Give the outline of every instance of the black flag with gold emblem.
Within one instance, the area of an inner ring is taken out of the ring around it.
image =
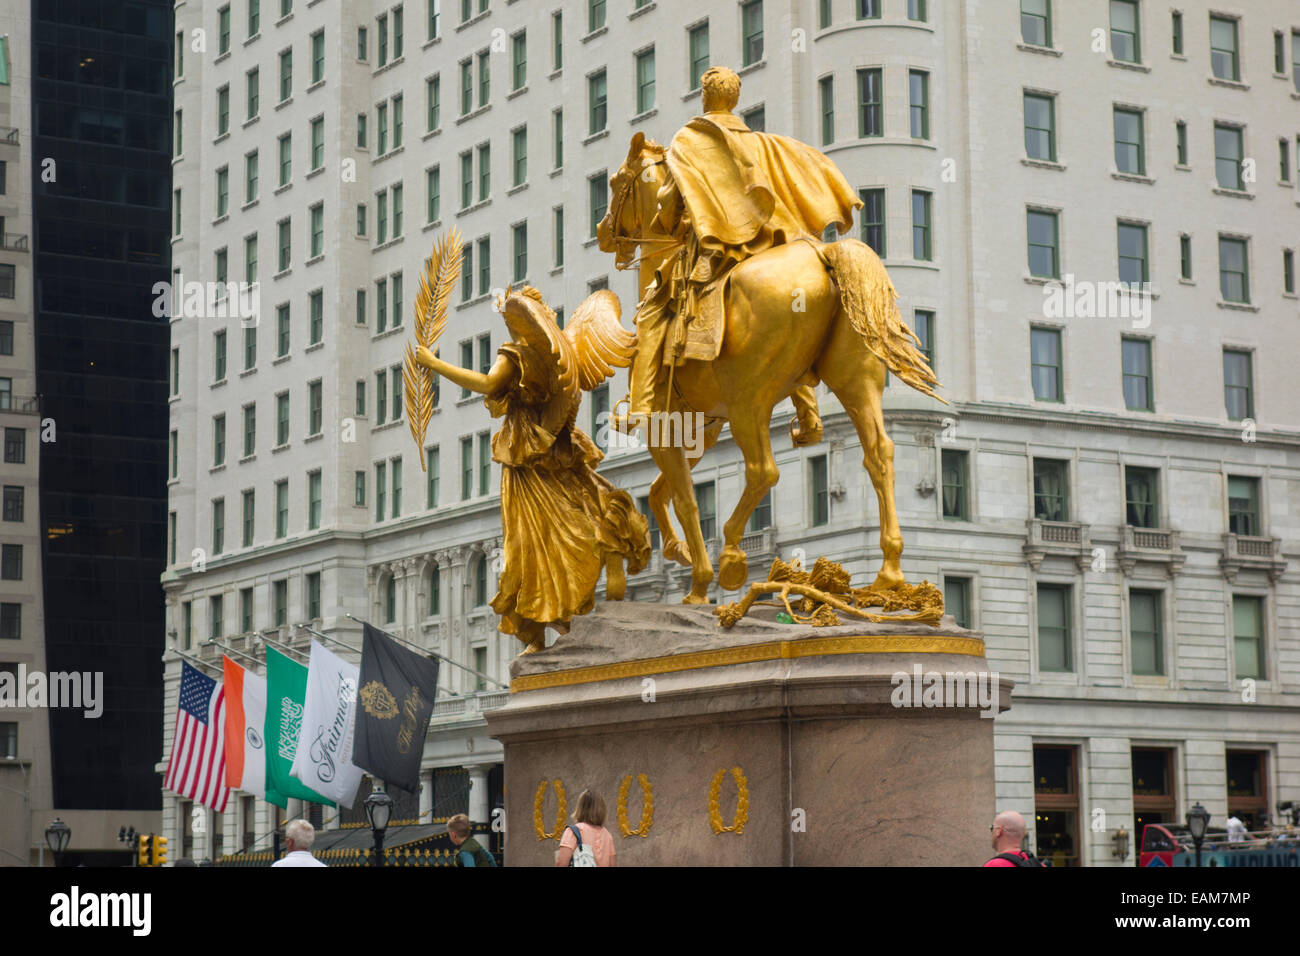
[[[439,669],[437,660],[427,659],[403,647],[379,629],[365,623],[357,700],[355,732],[352,760],[354,764],[388,783],[412,792],[418,789],[420,764],[428,725],[434,703]]]

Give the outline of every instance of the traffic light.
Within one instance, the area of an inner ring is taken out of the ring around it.
[[[146,867],[151,865],[151,835],[140,834],[138,838],[138,865],[142,867]]]
[[[167,848],[168,838],[161,836],[154,837],[153,846],[152,865],[157,866],[163,866],[167,861]]]

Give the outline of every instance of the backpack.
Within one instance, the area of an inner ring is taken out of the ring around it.
[[[497,867],[494,856],[472,837],[462,843],[455,857],[455,866],[462,866],[460,859],[460,853],[465,852],[470,854],[474,859],[474,866],[479,867]]]
[[[594,855],[594,848],[584,845],[579,828],[575,825],[571,825],[567,828],[573,832],[577,841],[577,845],[569,861],[569,867],[597,867]]]
[[[997,854],[993,859],[1002,859],[1007,860],[1017,867],[1044,867],[1045,865],[1041,860],[1024,850],[1025,854],[1023,857],[1017,852],[1006,852]]]

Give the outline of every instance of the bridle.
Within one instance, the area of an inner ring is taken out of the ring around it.
[[[685,244],[684,240],[671,237],[656,237],[639,235],[611,235],[611,241],[615,247],[616,253],[627,247],[643,246],[643,253],[616,267],[622,270],[627,270],[651,257],[656,257],[662,254],[662,250],[644,251],[645,247],[668,247],[667,251]],[[638,174],[632,174],[616,191],[611,204],[610,213],[611,221],[616,229],[621,220],[623,209],[630,197]],[[664,165],[666,160],[660,159],[641,164],[643,169],[653,166]],[[637,225],[641,226],[639,209],[637,215]]]

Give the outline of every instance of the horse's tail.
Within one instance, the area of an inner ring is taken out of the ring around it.
[[[886,366],[908,385],[947,404],[933,389],[940,384],[926,358],[917,347],[920,343],[913,331],[902,321],[897,305],[898,295],[879,256],[866,244],[857,239],[847,239],[822,245],[818,249],[839,289],[841,307],[869,350],[884,362]]]

